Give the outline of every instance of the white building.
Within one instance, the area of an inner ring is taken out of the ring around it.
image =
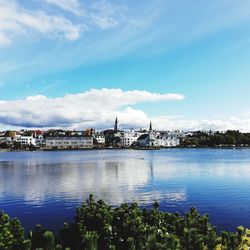
[[[41,134],[39,135],[37,135],[35,139],[36,146],[43,147],[46,145],[46,141],[43,135]]]
[[[160,146],[158,144],[157,138],[156,140],[154,133],[151,132],[151,133],[144,134],[139,137],[136,143],[137,146],[142,147],[156,147]]]
[[[23,145],[34,145],[34,146],[36,145],[36,141],[34,137],[32,136],[22,136],[18,137],[15,137],[15,141],[18,142],[19,142]]]
[[[3,143],[12,143],[13,141],[13,137],[9,137],[3,136],[4,137],[0,137],[0,142]]]
[[[137,146],[142,147],[175,147],[180,145],[180,140],[178,136],[178,135],[173,132],[160,132],[152,131],[148,133],[141,135],[138,139],[136,143]]]
[[[175,147],[180,145],[180,140],[177,134],[173,132],[156,132],[156,135],[155,135],[157,142],[158,146],[163,147]]]
[[[46,148],[51,149],[55,148],[62,149],[70,149],[85,148],[89,148],[93,147],[93,137],[75,136],[48,136],[50,137],[46,137]]]
[[[95,140],[96,138],[97,144],[105,144],[106,140],[105,142],[105,138],[104,134],[100,133],[95,133],[94,136]]]
[[[129,130],[131,131],[126,131],[122,132],[121,136],[120,137],[120,141],[121,145],[125,147],[129,147],[137,141],[138,139],[142,134],[142,133],[134,131],[135,130]]]

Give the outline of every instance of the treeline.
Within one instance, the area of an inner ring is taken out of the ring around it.
[[[228,130],[228,131],[221,133],[223,132],[215,132],[209,131],[211,132],[198,131],[191,134],[181,141],[181,146],[195,146],[199,147],[206,146],[210,147],[227,146],[250,146],[250,133],[241,133],[240,131],[232,130]]]
[[[224,231],[217,235],[215,227],[209,223],[208,215],[201,215],[193,208],[182,216],[177,213],[160,212],[158,203],[154,204],[152,209],[141,209],[136,202],[130,205],[124,204],[117,208],[113,208],[101,200],[94,202],[92,194],[89,199],[85,202],[77,210],[75,220],[70,224],[64,224],[59,236],[56,236],[51,232],[45,229],[41,225],[37,225],[35,229],[29,232],[27,236],[24,236],[24,231],[18,219],[11,219],[8,215],[3,212],[0,213],[0,250],[29,250],[33,249],[46,250],[85,250],[83,249],[95,250],[99,249],[104,250],[108,249],[113,250],[117,249],[132,250],[138,249],[147,250],[159,250],[164,249],[183,250],[200,249],[204,250],[221,249],[248,249],[247,244],[249,232],[242,227],[238,227],[234,233]]]

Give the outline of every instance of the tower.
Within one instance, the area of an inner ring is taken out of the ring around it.
[[[118,120],[116,116],[114,128],[114,133],[117,133],[118,129]]]
[[[153,131],[152,130],[152,122],[150,120],[149,132]]]

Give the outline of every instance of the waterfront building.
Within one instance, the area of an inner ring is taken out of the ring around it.
[[[154,131],[152,128],[152,123],[150,122],[149,130],[148,133],[141,135],[136,142],[135,145],[141,147],[175,147],[180,145],[179,133],[175,132],[158,131]]]
[[[135,144],[136,146],[143,147],[157,147],[159,146],[157,141],[155,137],[154,130],[152,128],[152,124],[150,120],[150,123],[148,133],[142,134],[138,139]]]
[[[34,145],[35,147],[36,143],[36,139],[32,136],[19,136],[21,137],[16,137],[15,140],[16,142],[20,142],[22,146],[23,145]]]
[[[94,139],[96,139],[96,143],[99,144],[104,145],[106,141],[105,138],[104,134],[99,132],[98,132],[94,134],[93,135]]]
[[[174,132],[155,132],[155,136],[157,141],[158,146],[163,147],[175,147],[180,145],[180,139],[176,133]]]
[[[35,140],[36,146],[40,147],[44,147],[46,145],[46,141],[43,135],[42,134],[38,134],[35,138]]]
[[[74,135],[76,136],[50,136],[46,137],[46,148],[49,149],[73,149],[88,148],[92,148],[93,146],[93,137],[78,136]]]
[[[130,131],[124,131],[121,133],[120,140],[121,146],[125,147],[129,147],[136,143],[136,142],[138,139],[142,134],[143,133],[132,130],[128,130]]]
[[[8,137],[2,136],[0,139],[0,143],[2,143],[11,144],[13,141],[13,137]]]
[[[144,147],[159,147],[158,142],[153,133],[146,133],[148,134],[144,134],[139,137],[135,144],[135,146]]]

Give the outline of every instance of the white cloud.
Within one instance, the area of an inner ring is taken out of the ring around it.
[[[99,1],[95,1],[83,7],[81,3],[77,0],[44,0],[42,1],[52,6],[57,6],[61,11],[58,15],[50,14],[51,8],[47,9],[41,3],[37,9],[32,9],[24,8],[21,1],[13,0],[6,1],[4,0],[0,0],[0,46],[5,47],[11,45],[17,36],[23,35],[32,34],[35,32],[52,37],[56,37],[60,36],[70,41],[74,41],[80,38],[81,32],[97,28],[104,29],[111,29],[117,27],[123,23],[130,23],[125,17],[124,13],[127,8],[123,6],[112,4],[105,0]],[[74,17],[66,16],[65,11],[73,13]],[[136,26],[137,24],[136,20],[132,19],[134,21],[132,25]]]
[[[55,5],[60,8],[64,10],[68,11],[78,16],[82,15],[84,12],[84,11],[81,7],[80,2],[77,0],[42,0],[49,4]]]
[[[250,116],[238,117],[230,117],[226,119],[213,119],[199,120],[185,119],[184,117],[158,116],[159,117],[154,117],[153,116],[152,121],[154,125],[157,129],[176,130],[187,130],[191,131],[200,130],[210,130],[218,131],[235,130],[239,130],[245,132],[250,132]]]
[[[159,94],[136,90],[130,91],[123,91],[120,89],[91,89],[91,90],[83,93],[67,95],[60,98],[48,98],[42,95],[30,96],[23,100],[7,101],[0,102],[0,123],[7,125],[27,127],[80,127],[97,126],[101,127],[110,126],[113,122],[115,116],[119,115],[120,122],[126,125],[144,126],[149,122],[149,118],[143,111],[134,109],[130,106],[138,103],[147,102],[182,100],[185,96],[178,94]]]
[[[80,25],[73,24],[70,20],[65,18],[61,16],[50,15],[40,10],[32,11],[33,12],[24,9],[20,6],[13,0],[7,2],[7,1],[0,0],[0,46],[6,46],[11,44],[17,34],[26,34],[32,30],[42,34],[47,34],[50,36],[62,36],[68,40],[73,41],[79,38],[81,29]]]
[[[43,127],[84,128],[88,127],[103,128],[108,128],[112,126],[115,117],[118,116],[119,121],[121,128],[147,128],[151,119],[154,129],[171,130],[217,130],[224,131],[230,129],[238,130],[250,132],[250,116],[246,114],[241,117],[230,117],[227,119],[217,119],[195,120],[189,119],[179,116],[155,116],[151,117],[141,109],[137,109],[132,105],[145,102],[174,101],[184,100],[184,96],[180,94],[160,94],[137,90],[127,91],[123,91],[120,89],[92,89],[82,93],[66,95],[58,98],[49,98],[43,95],[29,96],[25,99],[20,100],[0,101],[0,124],[4,127],[24,127],[28,128]]]
[[[95,2],[90,6],[89,17],[91,21],[92,22],[96,25],[102,29],[107,29],[117,27],[119,24],[121,19],[123,19],[124,12],[127,8],[123,6],[115,6],[109,3],[108,1],[102,0],[103,1]]]
[[[4,34],[6,33],[0,32],[0,45],[4,47],[9,46],[11,44],[11,40]]]

